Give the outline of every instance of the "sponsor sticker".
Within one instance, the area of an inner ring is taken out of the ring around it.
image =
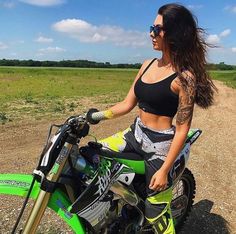
[[[30,183],[20,181],[12,180],[0,180],[0,184],[11,185],[9,186],[24,187],[29,187],[30,185]]]

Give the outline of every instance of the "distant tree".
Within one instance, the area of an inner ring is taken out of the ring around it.
[[[124,63],[112,64],[109,62],[104,62],[106,63],[86,60],[71,60],[51,61],[47,61],[49,60],[43,61],[36,61],[31,59],[29,60],[18,60],[0,59],[0,66],[19,66],[40,67],[72,67],[93,68],[127,68],[138,69],[141,67],[141,63],[129,64]],[[208,70],[231,70],[235,69],[236,71],[236,66],[230,65],[225,64],[224,62],[220,62],[219,64],[215,64],[211,63],[207,64],[206,66]]]
[[[225,64],[224,62],[220,62],[218,65],[219,70],[233,70],[234,69],[233,66]]]

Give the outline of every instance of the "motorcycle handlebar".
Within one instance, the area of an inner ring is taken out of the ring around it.
[[[86,119],[89,123],[93,124],[97,124],[102,120],[106,119],[104,115],[104,112],[100,111],[96,110],[98,109],[93,108],[89,110],[86,115]]]
[[[102,120],[106,119],[103,111],[100,111],[94,108],[90,108],[88,112],[82,115],[76,116],[72,116],[68,119],[65,121],[71,125],[78,125],[79,123],[83,123],[87,122],[91,124],[97,124]]]

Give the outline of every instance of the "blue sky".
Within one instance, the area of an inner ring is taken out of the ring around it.
[[[151,41],[149,37],[149,26],[153,24],[158,8],[162,5],[173,1],[154,0],[89,0],[0,0],[0,59],[4,58],[9,59],[28,59],[41,60],[86,59],[100,62],[123,63],[130,63],[143,62],[145,59],[160,56],[160,54],[152,49]],[[208,34],[206,40],[211,43],[218,45],[218,48],[210,49],[208,55],[208,61],[218,63],[223,61],[228,64],[232,64],[236,65],[236,0],[216,0],[214,1],[192,0],[177,1],[186,6],[197,16],[199,26],[207,30]]]

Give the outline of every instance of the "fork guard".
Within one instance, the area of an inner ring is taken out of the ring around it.
[[[56,188],[56,191],[52,194],[48,204],[48,207],[54,211],[61,218],[66,222],[75,233],[81,234],[85,234],[85,229],[81,221],[77,215],[69,212],[68,210],[71,204],[64,193],[60,190]],[[26,197],[27,194],[33,179],[33,175],[21,174],[0,174],[0,195],[12,195]],[[30,199],[31,198],[35,200],[37,198],[40,188],[40,184],[36,180],[34,186],[30,195]]]

